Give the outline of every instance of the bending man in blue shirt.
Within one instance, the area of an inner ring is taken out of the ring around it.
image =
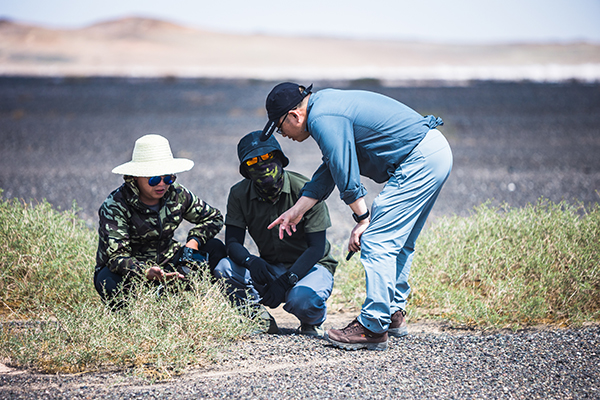
[[[323,162],[302,190],[302,195],[294,205],[271,223],[269,229],[279,225],[279,238],[293,234],[303,215],[315,205],[328,197],[337,185],[342,200],[351,208],[356,224],[351,233],[348,246],[350,252],[361,252],[361,258],[366,274],[366,298],[359,316],[345,328],[329,330],[326,334],[330,343],[345,349],[368,349],[383,350],[387,348],[388,335],[406,336],[405,308],[410,289],[408,278],[416,241],[444,183],[449,176],[452,165],[452,153],[444,136],[435,128],[444,122],[433,116],[422,116],[402,103],[377,93],[362,91],[326,89],[312,94],[312,85],[307,88],[294,83],[287,82],[276,85],[267,97],[266,106],[269,120],[262,133],[261,140],[267,140],[275,129],[283,136],[302,143],[310,136],[318,143],[323,156]],[[361,182],[361,175],[386,184],[373,203],[370,212],[364,199],[366,191]]]

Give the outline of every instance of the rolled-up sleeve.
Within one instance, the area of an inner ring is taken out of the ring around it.
[[[305,184],[301,190],[300,195],[312,198],[321,201],[327,199],[335,187],[335,183],[326,164],[324,162],[315,172],[311,180]]]
[[[340,197],[346,204],[350,204],[360,198],[365,196],[367,192],[360,179],[360,168],[355,146],[354,134],[352,122],[344,116],[325,115],[312,121],[309,130],[319,146],[323,156],[323,163],[313,176],[310,182],[306,184],[303,190],[303,195],[321,200],[329,195],[333,189],[332,182],[336,185],[340,193]],[[316,196],[310,196],[311,191]]]

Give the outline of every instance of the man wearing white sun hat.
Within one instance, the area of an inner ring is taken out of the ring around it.
[[[124,175],[124,183],[110,194],[99,209],[99,240],[94,278],[94,284],[103,301],[115,308],[123,307],[123,303],[114,299],[121,290],[127,292],[135,280],[141,278],[156,282],[167,282],[175,279],[185,279],[187,270],[181,268],[185,263],[179,260],[188,260],[199,251],[207,255],[209,265],[212,271],[221,258],[226,257],[226,249],[223,243],[215,237],[223,225],[223,216],[219,210],[210,206],[176,181],[176,173],[190,170],[194,164],[192,160],[173,157],[168,140],[160,135],[150,134],[138,139],[135,144],[131,161],[118,166],[111,171],[116,174]],[[174,232],[184,219],[195,225],[189,230],[185,247],[174,239]]]

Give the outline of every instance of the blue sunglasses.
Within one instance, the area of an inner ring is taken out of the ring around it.
[[[161,181],[162,180],[166,185],[170,185],[175,182],[177,176],[173,175],[166,175],[162,177],[160,176],[156,176],[148,178],[148,182],[149,186],[153,187],[158,185]]]

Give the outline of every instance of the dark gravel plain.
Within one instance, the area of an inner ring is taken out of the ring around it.
[[[516,333],[432,332],[413,329],[406,339],[392,339],[388,352],[346,352],[327,346],[325,342],[295,335],[291,326],[284,326],[281,335],[255,337],[237,344],[221,363],[192,371],[175,381],[151,385],[123,374],[46,375],[15,371],[0,374],[0,398],[122,398],[393,398],[600,398],[600,328],[528,330]],[[110,173],[111,168],[130,159],[134,141],[147,132],[166,135],[176,156],[191,158],[197,163],[193,170],[179,175],[178,180],[212,205],[224,211],[229,187],[238,181],[236,146],[241,136],[265,124],[264,98],[276,82],[187,79],[61,78],[4,78],[0,78],[0,187],[5,198],[46,199],[59,209],[69,209],[76,200],[82,218],[95,229],[97,209],[109,192],[121,184],[121,177]],[[557,84],[474,82],[469,84],[384,87],[373,81],[315,82],[315,87],[357,88],[377,91],[396,98],[424,114],[435,114],[446,121],[442,129],[454,151],[454,169],[430,217],[431,222],[443,215],[467,215],[484,200],[519,208],[542,197],[554,201],[580,201],[588,205],[600,201],[600,85],[571,82]],[[320,153],[313,141],[300,144],[279,140],[291,162],[288,168],[310,176],[320,163]],[[336,190],[328,202],[334,224],[327,236],[335,244],[344,244],[353,223],[348,208],[338,199]],[[366,180],[370,202],[380,187]]]
[[[392,338],[387,351],[346,351],[335,348],[320,340],[298,336],[286,328],[278,335],[260,335],[239,343],[231,350],[222,354],[223,362],[210,367],[194,369],[176,380],[153,384],[119,374],[49,375],[22,373],[0,374],[0,399],[184,399],[193,398],[222,399],[390,399],[394,398],[417,399],[600,399],[600,327],[590,327],[576,330],[533,330],[510,334],[504,333],[485,335],[471,333],[451,334],[411,333],[407,338]]]
[[[191,171],[180,174],[178,180],[212,205],[224,211],[229,188],[239,179],[236,144],[245,133],[263,128],[266,118],[263,101],[276,82],[250,81],[91,78],[69,79],[0,78],[0,187],[5,198],[46,199],[59,209],[70,209],[74,200],[81,209],[80,215],[94,228],[97,223],[97,209],[109,193],[121,184],[122,178],[109,172],[117,165],[130,160],[135,140],[146,133],[158,133],[168,137],[175,156],[191,158],[197,163]],[[489,199],[495,204],[505,203],[518,208],[543,197],[556,202],[577,199],[587,204],[600,200],[600,84],[474,83],[462,86],[386,87],[368,82],[315,82],[315,89],[329,87],[366,89],[380,92],[400,100],[422,113],[440,116],[446,123],[441,129],[451,144],[454,156],[453,171],[432,212],[431,221],[442,215],[468,215],[474,207]],[[300,144],[278,137],[290,162],[289,169],[311,176],[320,163],[320,152],[312,139]],[[343,204],[336,189],[328,201],[334,224],[327,236],[335,243],[344,243],[353,224],[350,209]],[[365,178],[369,201],[378,193],[380,186]]]

